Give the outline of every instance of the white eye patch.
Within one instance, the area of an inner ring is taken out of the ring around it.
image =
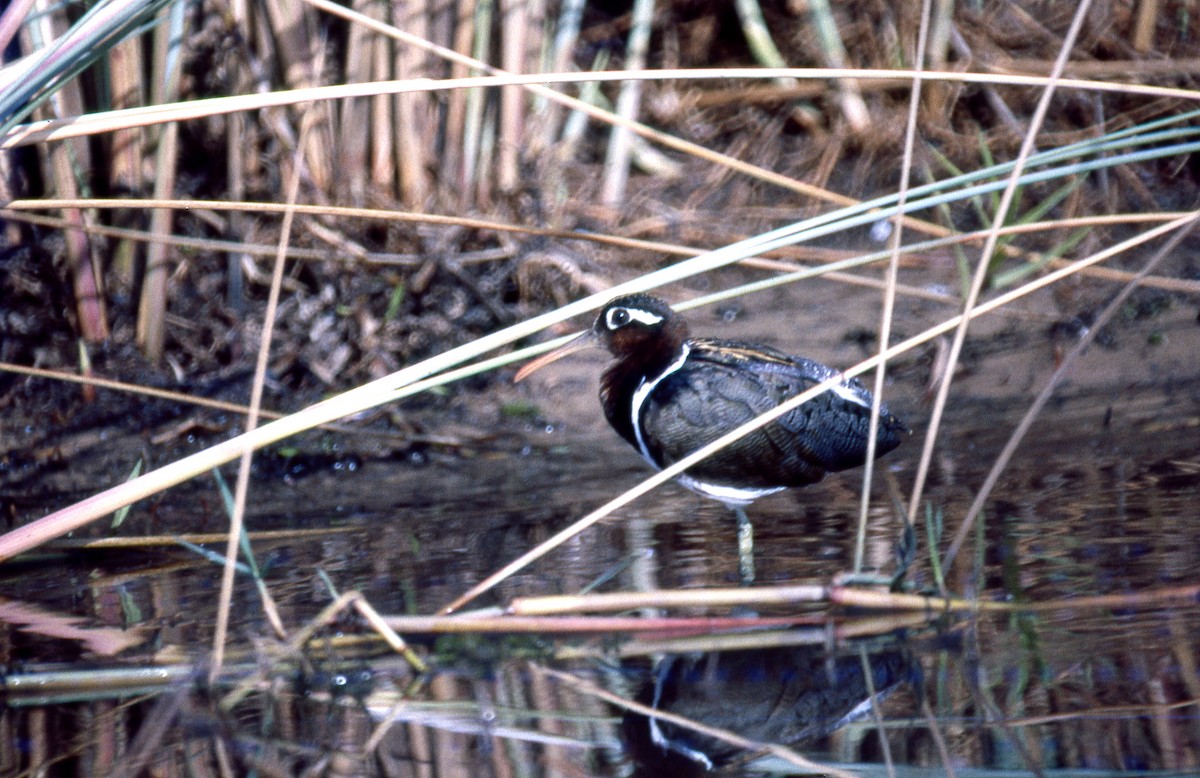
[[[642,309],[634,308],[617,307],[610,310],[606,314],[605,322],[608,330],[615,330],[634,322],[649,326],[657,325],[663,321],[663,317]]]

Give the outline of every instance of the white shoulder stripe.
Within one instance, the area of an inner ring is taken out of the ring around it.
[[[830,391],[842,398],[852,403],[869,408],[871,403],[849,386],[842,384],[833,386]]]
[[[690,354],[690,346],[685,342],[682,346],[679,357],[657,376],[649,380],[644,379],[633,393],[630,410],[632,426],[637,442],[639,450],[644,458],[654,467],[661,469],[659,465],[653,459],[644,440],[641,427],[641,413],[645,401],[663,379],[680,369]]]

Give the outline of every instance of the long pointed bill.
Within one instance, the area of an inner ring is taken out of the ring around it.
[[[590,329],[559,347],[525,364],[514,376],[514,382],[520,382],[536,371],[568,355],[596,345],[596,339],[594,334]]]

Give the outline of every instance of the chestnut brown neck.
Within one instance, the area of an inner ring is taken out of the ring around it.
[[[615,357],[601,376],[600,398],[607,420],[622,437],[636,447],[637,443],[631,413],[634,393],[644,382],[654,380],[677,360],[688,335],[686,323],[671,317],[656,331],[628,328],[602,336],[603,343]]]

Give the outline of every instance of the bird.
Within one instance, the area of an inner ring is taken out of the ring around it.
[[[610,426],[656,469],[665,468],[725,434],[821,382],[841,377],[839,372],[814,360],[793,356],[764,345],[712,338],[692,338],[686,321],[663,300],[645,293],[618,296],[602,307],[592,327],[564,345],[524,365],[513,378],[518,382],[545,366],[583,348],[600,345],[614,357],[601,376],[599,400]],[[691,467],[677,478],[682,485],[731,508],[738,520],[739,572],[744,585],[754,580],[753,529],[744,509],[761,496],[816,483],[828,473],[858,467],[866,462],[872,395],[858,379],[841,379],[827,390]],[[882,404],[876,434],[875,457],[896,449],[911,430]]]

